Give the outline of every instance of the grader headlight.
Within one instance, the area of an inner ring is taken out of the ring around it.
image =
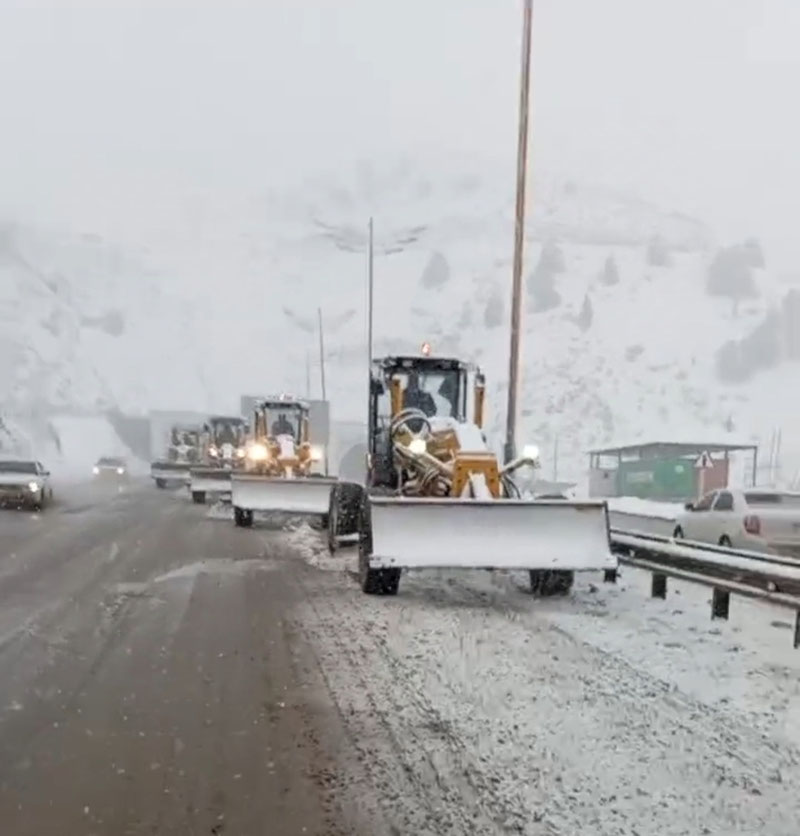
[[[310,447],[309,456],[312,462],[319,462],[323,460],[324,454],[324,448],[319,445],[313,445]]]
[[[416,436],[409,442],[408,447],[409,451],[415,455],[420,455],[426,452],[427,448],[427,444],[425,440]]]
[[[523,448],[523,458],[535,463],[538,463],[539,459],[540,451],[538,446],[534,444],[526,444]]]
[[[268,457],[268,448],[263,444],[258,443],[251,446],[248,452],[248,457],[254,461],[265,461]]]

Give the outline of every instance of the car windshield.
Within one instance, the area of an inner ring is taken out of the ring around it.
[[[118,467],[123,466],[124,463],[123,460],[118,458],[103,457],[98,460],[98,466]]]
[[[25,461],[0,461],[0,473],[15,473],[36,474],[37,470],[35,462]]]

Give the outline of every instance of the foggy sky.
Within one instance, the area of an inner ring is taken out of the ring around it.
[[[398,155],[459,153],[508,163],[514,155],[518,90],[520,0],[251,0],[1,0],[0,5],[0,210],[85,212],[90,223],[95,191],[116,192],[121,205],[134,182],[146,197],[147,183],[185,179],[198,183],[235,183],[253,186],[319,169],[334,170],[359,158],[393,161]],[[793,226],[800,213],[800,121],[795,103],[800,75],[800,2],[788,0],[535,0],[531,163],[536,169],[633,189],[642,196],[704,217],[725,237],[761,234],[774,264],[800,271],[800,249]]]

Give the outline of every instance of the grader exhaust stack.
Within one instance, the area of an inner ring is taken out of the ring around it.
[[[403,568],[521,569],[529,571],[532,589],[543,595],[565,593],[571,588],[575,571],[616,569],[617,561],[610,549],[607,510],[604,502],[541,501],[521,499],[513,479],[516,469],[536,464],[537,451],[527,448],[520,458],[503,466],[488,448],[482,428],[485,386],[481,372],[455,359],[424,357],[393,357],[374,362],[370,386],[370,468],[366,488],[340,485],[331,495],[329,542],[331,548],[359,533],[359,572],[362,588],[367,593],[395,594]]]

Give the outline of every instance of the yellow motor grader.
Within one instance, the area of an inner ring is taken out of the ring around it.
[[[229,416],[215,415],[210,417],[204,426],[201,463],[192,467],[190,473],[190,489],[193,501],[198,504],[205,504],[208,494],[216,496],[224,501],[231,495],[231,473],[244,468],[246,452],[244,445],[247,433],[247,424],[241,416]]]
[[[259,511],[320,516],[326,525],[330,491],[336,481],[314,471],[325,458],[324,449],[311,444],[309,437],[309,404],[286,394],[261,400],[255,407],[251,436],[246,446],[245,465],[244,472],[233,472],[231,478],[232,503],[235,525],[242,527],[253,526],[254,512]]]
[[[483,432],[485,381],[481,371],[461,361],[424,355],[388,357],[373,362],[370,380],[368,459],[366,485],[340,482],[330,492],[328,539],[331,552],[348,539],[358,539],[360,586],[367,594],[397,594],[402,569],[441,568],[527,569],[532,591],[543,596],[568,593],[576,570],[613,570],[618,564],[609,547],[607,510],[604,501],[522,500],[512,477],[521,466],[537,464],[538,450],[529,445],[516,460],[502,464],[488,446]]]

